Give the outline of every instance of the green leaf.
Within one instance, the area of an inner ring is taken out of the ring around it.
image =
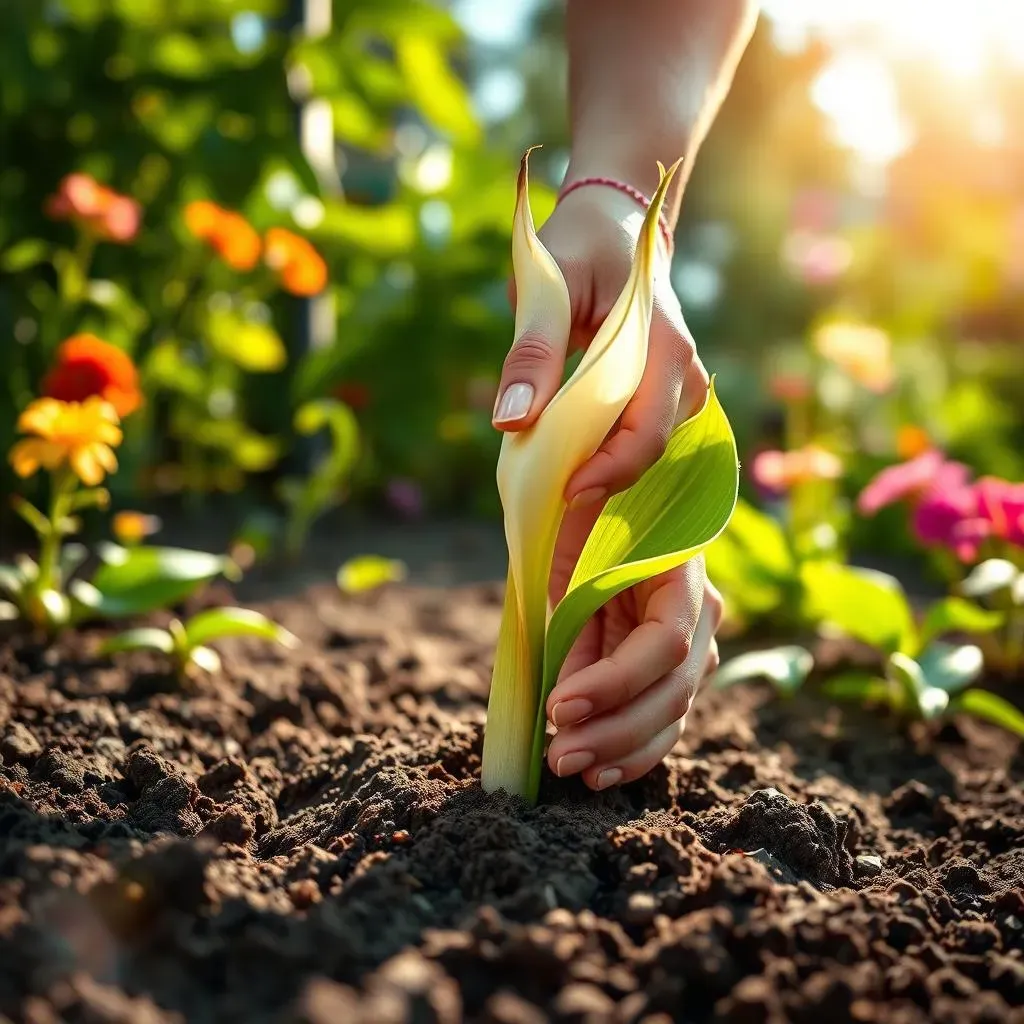
[[[264,323],[246,320],[229,311],[209,315],[208,338],[211,345],[217,352],[243,369],[255,373],[275,372],[283,368],[287,361],[287,353],[284,343],[273,327]]]
[[[1023,575],[1014,563],[1005,559],[991,558],[976,565],[960,584],[959,589],[964,596],[976,598],[986,598],[1005,590],[1010,590],[1018,579]]]
[[[71,608],[69,599],[62,592],[49,588],[41,591],[35,599],[42,611],[45,622],[50,628],[57,628],[66,624],[70,617]]]
[[[984,655],[981,649],[974,645],[955,645],[934,641],[917,659],[928,684],[951,693],[961,690],[980,676],[984,668]]]
[[[716,689],[723,689],[737,683],[763,678],[769,680],[781,693],[792,694],[804,683],[813,667],[813,657],[810,651],[797,645],[792,645],[745,653],[734,658],[722,665],[712,678],[712,686]]]
[[[191,79],[208,76],[213,69],[204,48],[196,38],[183,32],[157,34],[155,43],[149,53],[149,58],[154,68],[169,75],[182,78]]]
[[[374,589],[386,583],[400,581],[405,578],[406,570],[402,562],[377,556],[367,555],[353,558],[344,563],[340,568],[337,575],[338,586],[344,593],[355,594]]]
[[[203,670],[211,674],[219,672],[221,668],[221,660],[217,652],[211,648],[203,646],[199,646],[190,651],[188,657],[188,661]]]
[[[150,627],[127,630],[102,642],[98,650],[99,654],[103,655],[142,650],[155,650],[168,655],[174,651],[174,641],[170,634],[167,630]]]
[[[473,145],[479,141],[481,133],[465,86],[448,66],[442,46],[435,40],[423,35],[402,34],[396,41],[396,58],[412,100],[424,118],[441,131],[447,133],[458,143]]]
[[[0,270],[13,274],[30,268],[49,259],[50,255],[50,249],[48,243],[43,240],[30,238],[21,240],[5,250],[0,255]]]
[[[100,592],[100,601],[96,610],[99,614],[111,617],[140,614],[175,605],[186,599],[202,585],[220,575],[230,573],[234,567],[229,558],[203,552],[172,548],[140,546],[129,549],[111,544],[102,544],[98,550],[103,563],[90,582]]]
[[[772,517],[741,500],[737,502],[733,515],[722,538],[731,540],[737,548],[748,555],[766,580],[784,582],[794,577],[796,565],[784,531],[781,525]]]
[[[109,491],[105,488],[100,487],[79,490],[72,494],[68,502],[69,511],[79,511],[91,508],[105,509],[109,506],[110,498]]]
[[[920,648],[925,648],[934,640],[945,633],[988,633],[1000,627],[1004,620],[1004,615],[1001,611],[987,610],[959,597],[951,596],[935,602],[928,610],[920,627],[918,640]]]
[[[995,724],[1019,736],[1024,737],[1024,715],[1018,708],[993,693],[978,689],[970,689],[960,694],[951,701],[949,709],[950,713],[965,713]]]
[[[326,427],[330,435],[330,449],[317,463],[312,472],[303,480],[285,480],[281,489],[283,499],[290,508],[284,545],[290,554],[297,554],[302,547],[315,518],[340,501],[342,488],[346,482],[359,454],[359,427],[352,410],[343,403],[330,398],[303,403],[294,416],[294,427],[297,433],[307,436],[312,436]]]
[[[812,621],[828,623],[838,628],[848,635],[886,653],[914,649],[916,637],[911,609],[902,588],[896,579],[883,573],[829,562],[816,561],[805,563],[800,570],[804,591],[804,613]]]
[[[858,703],[881,702],[888,703],[890,695],[889,682],[869,673],[857,672],[846,672],[827,680],[822,687],[822,692],[831,699]]]
[[[944,690],[934,686],[929,686],[919,663],[912,658],[900,652],[895,652],[888,657],[887,672],[890,680],[899,686],[901,697],[898,709],[914,717],[928,720],[936,718],[945,712],[949,702],[949,694]]]
[[[535,793],[539,779],[545,724],[544,705],[569,651],[586,622],[610,599],[629,587],[681,565],[704,550],[726,527],[736,502],[739,475],[735,438],[712,384],[702,410],[674,430],[662,457],[629,489],[609,499],[586,541],[565,595],[552,614],[546,635],[542,691],[539,697],[530,786]]]
[[[32,504],[19,495],[14,495],[10,502],[12,508],[32,529],[41,539],[52,531],[50,522],[44,514]]]
[[[293,634],[259,612],[241,608],[228,607],[206,610],[192,617],[185,625],[185,635],[188,646],[193,648],[223,638],[234,636],[250,636],[259,637],[289,647],[297,646],[299,641]]]

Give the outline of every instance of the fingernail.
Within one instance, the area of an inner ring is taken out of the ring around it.
[[[590,766],[595,761],[595,755],[589,751],[578,751],[561,756],[556,763],[556,773],[559,777],[563,777],[580,772]]]
[[[586,718],[594,712],[593,704],[588,700],[581,698],[559,700],[552,708],[551,719],[555,727],[562,727],[579,722]]]
[[[527,415],[533,402],[534,394],[534,387],[527,383],[516,383],[509,386],[499,400],[493,418],[494,423],[513,422],[522,418]]]
[[[598,775],[596,781],[596,789],[601,790],[609,788],[620,782],[623,776],[622,770],[618,768],[609,768],[601,771]]]
[[[583,490],[574,496],[567,508],[574,509],[593,504],[603,499],[607,494],[607,488],[600,486],[595,486]]]

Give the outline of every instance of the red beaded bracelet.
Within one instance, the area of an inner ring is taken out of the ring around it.
[[[616,189],[633,199],[646,211],[650,206],[651,200],[641,191],[628,183],[612,178],[596,176],[576,180],[563,188],[558,195],[557,200],[559,202],[572,192],[581,187],[595,185],[604,186]],[[670,256],[673,252],[674,242],[672,231],[663,215],[659,215],[659,225]]]

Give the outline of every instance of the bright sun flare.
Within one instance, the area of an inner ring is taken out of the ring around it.
[[[900,115],[897,96],[888,62],[902,59],[926,60],[949,81],[951,89],[979,79],[997,61],[1024,75],[1024,0],[975,0],[967,6],[956,0],[859,0],[845,3],[827,0],[763,0],[763,9],[773,21],[777,40],[788,48],[800,48],[810,34],[822,36],[837,47],[836,55],[814,85],[814,101],[832,119],[838,140],[853,149],[868,163],[885,163],[904,149],[913,134]]]

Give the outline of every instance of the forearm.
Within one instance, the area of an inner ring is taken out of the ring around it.
[[[674,225],[687,172],[730,86],[736,65],[751,35],[757,14],[757,0],[567,0],[567,35],[572,152],[567,182],[590,176],[614,176],[652,195],[657,183],[656,160],[668,165],[683,155],[686,161],[664,211]]]

